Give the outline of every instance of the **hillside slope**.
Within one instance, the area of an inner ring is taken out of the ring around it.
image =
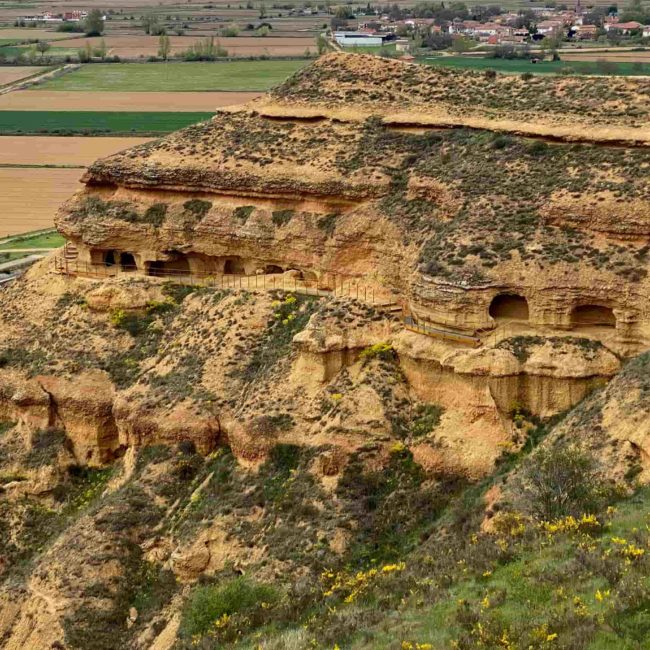
[[[96,162],[86,171],[84,188],[62,206],[56,221],[68,244],[0,290],[0,644],[3,650],[170,650],[232,648],[275,650],[385,648],[392,650],[494,649],[641,650],[650,646],[650,343],[648,83],[645,79],[523,78],[437,70],[371,57],[334,54],[323,57],[253,104],[219,113],[213,120]]]

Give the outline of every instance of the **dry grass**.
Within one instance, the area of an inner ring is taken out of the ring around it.
[[[568,53],[562,52],[561,57],[563,61],[590,61],[627,62],[633,62],[650,63],[650,51],[621,51],[619,52],[598,52],[594,53],[584,52]]]
[[[259,96],[261,93],[245,92],[212,92],[208,93],[188,92],[77,92],[33,90],[11,92],[0,96],[0,110],[38,110],[67,111],[168,111],[184,112],[211,111],[222,106],[243,104]]]
[[[39,72],[45,70],[45,67],[33,67],[18,66],[14,67],[0,67],[0,86],[19,80]]]
[[[78,169],[6,169],[0,169],[0,236],[15,234],[53,226],[53,218],[60,204],[81,187],[79,180],[82,171]]]
[[[76,137],[5,136],[0,138],[0,164],[11,164],[20,165],[27,164],[50,165],[88,165],[97,159],[113,154],[130,147],[149,141],[149,138],[131,138],[109,137],[96,138]],[[0,202],[4,201],[3,197]]]
[[[8,29],[0,29],[0,39],[33,40],[44,40],[48,41],[65,39],[67,35],[65,34],[43,29],[19,28],[10,28]],[[23,8],[22,12],[23,16],[25,12]]]
[[[304,54],[305,50],[309,48],[312,52],[316,51],[315,38],[242,37],[222,38],[216,37],[222,47],[226,49],[231,56],[253,56],[266,54],[278,56],[296,56]],[[125,58],[134,58],[158,55],[159,37],[142,34],[129,35],[108,36],[104,39],[110,55],[115,55]],[[177,54],[187,49],[198,42],[203,40],[209,36],[170,36],[172,54]],[[58,42],[56,47],[71,48],[85,47],[85,42],[90,42],[91,46],[97,48],[102,40],[98,37],[88,39],[72,39]]]

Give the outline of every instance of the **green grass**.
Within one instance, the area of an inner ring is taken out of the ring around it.
[[[86,134],[90,135],[115,134],[164,134],[184,127],[194,123],[210,119],[213,113],[199,112],[88,112],[42,111],[0,111],[0,134]]]
[[[30,255],[30,253],[19,253],[5,252],[0,250],[0,264],[5,264],[3,263],[14,261],[26,257]]]
[[[390,52],[392,53],[396,52],[396,46],[394,43],[380,46],[356,46],[348,48],[344,48],[344,51],[347,51],[355,53],[368,54],[380,54],[384,52]]]
[[[569,69],[573,74],[596,75],[608,74],[625,76],[630,75],[650,75],[650,63],[608,63],[604,66],[598,62],[570,61],[546,61],[534,64],[527,60],[514,59],[510,60],[489,58],[451,56],[449,57],[438,57],[434,59],[422,59],[418,62],[429,65],[465,69],[476,69],[483,70],[490,69],[506,73],[521,73],[528,72],[540,74],[558,74]]]
[[[41,248],[45,249],[61,247],[66,241],[58,232],[49,232],[47,233],[40,233],[32,235],[27,235],[13,238],[8,242],[0,244],[0,251],[9,251],[14,249],[31,248]]]
[[[84,65],[78,70],[49,81],[39,86],[38,89],[72,91],[264,91],[280,83],[308,62],[300,60],[289,61],[256,61],[200,63],[148,63],[98,64]]]
[[[369,644],[361,639],[351,646],[358,649],[392,647],[391,642],[395,638],[431,644],[434,649],[449,648],[462,632],[456,613],[464,600],[481,613],[481,623],[486,630],[492,622],[503,630],[548,629],[545,634],[557,631],[567,634],[570,623],[565,613],[574,607],[575,597],[585,604],[585,616],[594,617],[603,615],[607,617],[584,646],[565,645],[558,639],[557,647],[580,647],[596,650],[611,648],[634,650],[650,646],[635,643],[610,629],[608,623],[617,615],[613,612],[611,596],[600,603],[595,595],[598,590],[609,591],[616,598],[620,586],[609,582],[605,571],[607,550],[615,559],[617,546],[611,542],[612,538],[621,538],[629,542],[635,540],[638,546],[646,548],[650,490],[646,486],[630,499],[621,502],[611,524],[593,538],[558,535],[542,544],[526,549],[512,561],[496,566],[484,577],[461,579],[433,604],[402,608],[399,622],[388,631],[379,627]],[[644,574],[644,564],[630,566],[631,577],[620,585],[622,595],[633,582],[640,588],[648,583],[648,576]],[[617,616],[628,619],[633,629],[649,623],[647,606],[639,614],[641,624],[634,617],[635,613],[627,609]],[[579,561],[586,541],[594,548],[592,563],[582,569]],[[621,558],[615,560],[625,569],[625,564]],[[550,644],[533,647],[556,647]],[[496,647],[486,643],[484,647]]]

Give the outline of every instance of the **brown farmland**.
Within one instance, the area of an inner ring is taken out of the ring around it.
[[[41,40],[48,41],[65,39],[68,35],[52,30],[25,28],[10,28],[6,29],[0,29],[0,39],[15,39],[18,41],[30,41]],[[22,12],[24,15],[25,11],[23,8]]]
[[[615,52],[611,51],[607,52],[578,52],[562,53],[561,58],[565,61],[583,61],[592,62],[596,61],[619,62],[633,62],[650,63],[650,51],[634,51],[628,50]]]
[[[0,95],[0,110],[39,110],[62,111],[175,111],[179,112],[212,111],[221,106],[233,105],[245,103],[261,95],[254,92],[79,92],[36,90],[24,90]]]
[[[277,56],[298,56],[303,55],[306,49],[316,50],[315,39],[311,37],[286,38],[268,37],[222,37],[215,36],[215,41],[228,51],[230,56],[247,56],[267,54]],[[140,34],[130,35],[106,36],[104,39],[109,55],[116,55],[122,58],[135,58],[158,55],[159,37]],[[194,44],[209,37],[206,36],[170,36],[172,55],[185,51]],[[102,38],[71,39],[58,42],[56,47],[69,48],[84,48],[87,41],[94,48],[99,47]]]
[[[21,66],[17,66],[15,67],[12,66],[8,67],[0,67],[0,86],[19,80],[37,73],[45,69],[45,67]]]
[[[98,138],[76,137],[20,136],[0,136],[0,165],[14,164],[19,165],[35,164],[44,165],[88,165],[97,159],[107,156],[136,145],[149,141],[149,138],[138,138],[104,137]],[[4,200],[0,195],[0,206]]]
[[[81,169],[23,169],[2,168],[0,172],[0,230],[0,236],[16,234],[53,226],[53,218],[60,204],[81,187],[79,180],[82,174]]]

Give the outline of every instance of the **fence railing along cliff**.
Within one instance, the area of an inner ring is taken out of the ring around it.
[[[346,297],[366,303],[384,312],[391,313],[400,318],[406,329],[435,338],[440,338],[476,347],[481,345],[481,340],[477,337],[443,329],[418,318],[412,314],[387,291],[382,291],[351,278],[330,273],[316,280],[311,280],[280,274],[233,275],[171,269],[153,269],[146,273],[147,277],[162,278],[174,283],[190,286],[208,287],[217,289],[272,290],[290,291],[299,295]],[[56,272],[66,275],[93,278],[110,278],[124,275],[134,277],[142,275],[142,271],[133,266],[94,264],[72,259],[64,253],[54,257],[54,267]]]

